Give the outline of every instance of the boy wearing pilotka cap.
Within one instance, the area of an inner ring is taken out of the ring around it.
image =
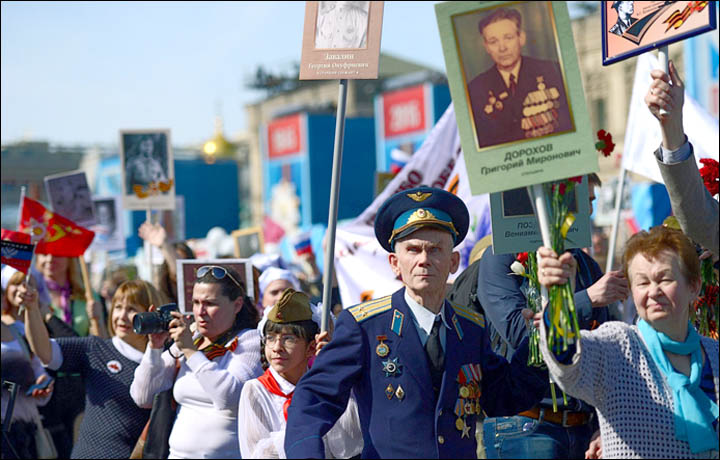
[[[308,362],[326,342],[326,334],[319,335],[320,308],[314,309],[306,294],[287,288],[272,308],[268,308],[258,327],[262,340],[263,367],[267,370],[261,377],[245,382],[240,399],[238,414],[239,425],[238,434],[242,458],[285,458],[284,443],[288,407],[291,403],[295,386],[308,369]],[[363,445],[356,405],[352,398],[345,412],[330,431],[323,437],[326,458],[349,458],[360,453]]]

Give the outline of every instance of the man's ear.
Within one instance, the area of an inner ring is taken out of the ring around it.
[[[524,31],[524,30],[521,29],[519,34],[519,38],[521,47],[523,47],[526,43],[526,35]]]
[[[451,256],[451,260],[450,273],[455,273],[457,270],[459,266],[460,260],[460,253],[456,251],[454,251]]]
[[[398,265],[398,258],[396,254],[394,253],[390,253],[389,252],[388,259],[391,269],[396,276],[400,276],[401,274],[400,269]]]

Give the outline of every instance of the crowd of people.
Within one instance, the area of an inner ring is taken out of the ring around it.
[[[528,311],[527,279],[509,275],[515,254],[495,254],[486,237],[473,252],[472,276],[460,276],[455,284],[468,283],[475,299],[468,303],[447,300],[449,274],[457,271],[461,256],[453,249],[466,237],[470,223],[467,207],[459,197],[441,189],[422,186],[396,193],[381,206],[375,220],[375,234],[403,288],[392,294],[356,305],[344,305],[335,291],[328,331],[321,331],[320,275],[312,261],[308,273],[294,271],[278,257],[262,254],[252,257],[254,280],[248,280],[230,266],[209,264],[198,267],[187,312],[178,311],[176,259],[195,258],[184,242],[169,242],[162,226],[146,222],[139,230],[140,237],[161,249],[165,260],[155,284],[109,270],[98,294],[87,295],[74,259],[40,254],[28,275],[6,265],[2,270],[2,382],[2,395],[2,458],[315,458],[625,458],[718,458],[718,340],[699,336],[688,316],[700,289],[700,265],[696,242],[718,257],[718,202],[705,190],[682,124],[683,84],[672,62],[668,74],[656,70],[645,103],[660,122],[664,140],[655,154],[682,231],[662,226],[635,234],[626,243],[621,269],[604,273],[592,256],[577,248],[559,255],[547,247],[538,248],[538,278],[544,288],[571,282],[581,335],[564,337],[565,349],[548,348],[549,310]],[[530,322],[540,329],[540,348],[547,367],[528,365]],[[628,323],[614,318],[612,306],[631,297],[637,317]],[[565,396],[553,398],[555,382]],[[56,452],[48,452],[47,433]]]

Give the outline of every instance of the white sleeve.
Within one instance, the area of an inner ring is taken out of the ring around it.
[[[170,350],[163,352],[159,349],[151,348],[149,342],[140,363],[134,373],[134,378],[130,388],[130,395],[137,405],[142,408],[152,408],[153,399],[156,394],[171,388],[173,386],[175,374],[175,360],[169,353]],[[180,353],[177,349],[175,345],[170,348],[176,356]]]
[[[54,338],[51,338],[50,341],[52,354],[51,357],[51,361],[45,366],[52,370],[56,370],[60,368],[63,362],[63,358],[62,349]]]
[[[261,384],[256,380],[251,380],[244,385],[241,393],[238,411],[238,434],[241,456],[245,459],[269,459],[286,458],[284,448],[285,427],[274,427],[266,411],[273,410],[266,404],[262,404],[260,398]]]
[[[201,352],[196,352],[185,362],[218,410],[235,410],[238,406],[240,396],[244,382],[258,377],[262,372],[260,357],[260,337],[256,330],[250,330],[240,334],[237,348],[229,354],[229,361],[218,360],[219,362],[211,361]],[[226,364],[225,368],[220,364]]]
[[[610,363],[624,356],[623,345],[628,343],[627,324],[616,322],[605,323],[593,331],[581,330],[581,337],[577,344],[577,348],[570,364],[566,365],[557,361],[554,354],[549,351],[547,343],[547,327],[542,320],[540,330],[540,348],[549,372],[556,383],[569,395],[582,400],[595,407],[603,407],[605,388],[612,388],[617,373],[613,371]]]
[[[363,449],[363,441],[356,401],[353,394],[351,395],[346,410],[324,437],[327,452],[329,451],[331,458],[351,458],[361,453]]]

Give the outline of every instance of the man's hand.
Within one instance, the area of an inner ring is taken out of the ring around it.
[[[645,102],[651,112],[660,122],[663,138],[663,146],[667,149],[673,151],[679,149],[685,141],[685,135],[683,131],[682,109],[684,101],[684,85],[673,62],[669,61],[669,77],[665,72],[656,69],[651,71],[652,82],[645,98]],[[667,114],[660,114],[660,108],[665,110]]]
[[[147,241],[154,246],[161,248],[165,244],[167,237],[165,229],[161,225],[157,224],[153,224],[147,221],[139,227],[138,234],[143,241]]]
[[[587,451],[585,453],[585,459],[598,459],[602,458],[602,446],[600,432],[598,429],[593,435],[588,447]]]
[[[630,291],[627,280],[623,272],[619,271],[610,271],[604,275],[596,282],[587,289],[587,293],[590,299],[592,306],[596,308],[605,306],[617,301],[624,301],[630,295]]]

